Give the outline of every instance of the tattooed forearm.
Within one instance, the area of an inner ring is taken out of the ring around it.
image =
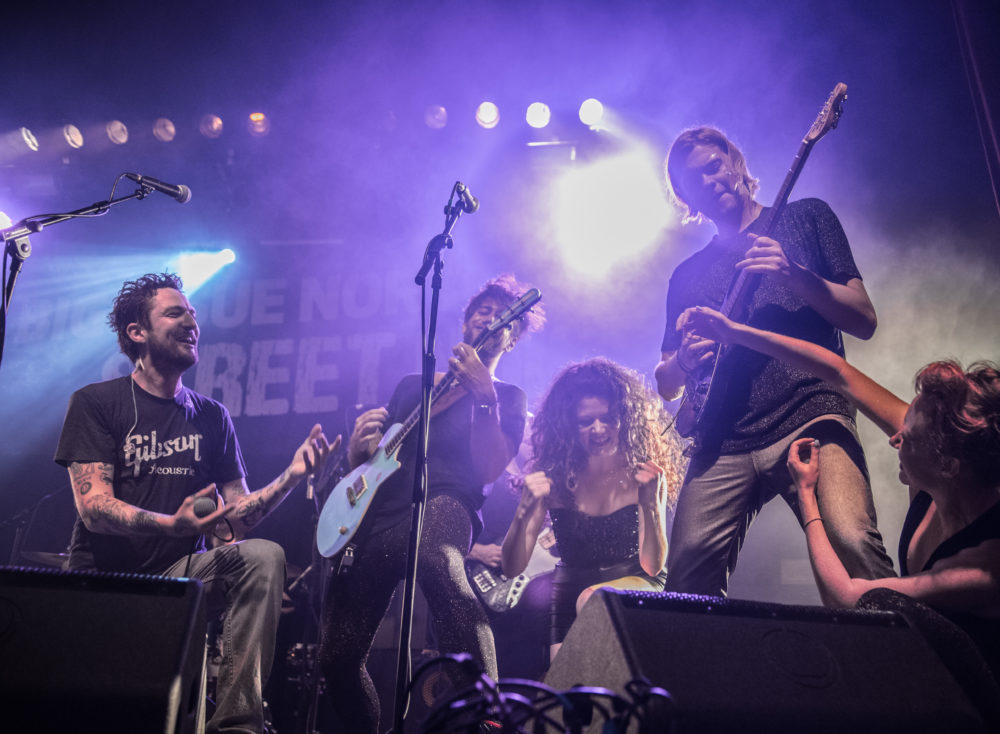
[[[101,462],[74,462],[69,465],[69,472],[78,511],[87,528],[93,532],[120,535],[163,533],[164,529],[160,523],[158,514],[134,506],[114,497],[114,468],[112,464]]]
[[[245,527],[249,528],[254,526],[262,520],[267,513],[264,501],[258,492],[241,502],[234,514],[241,520]]]
[[[156,520],[155,514],[135,507],[113,497],[105,495],[96,495],[90,502],[91,519],[100,531],[116,534],[147,534],[160,532],[160,527]]]
[[[287,468],[280,476],[264,488],[242,498],[233,514],[236,518],[240,520],[246,529],[253,527],[265,518],[285,497],[294,486],[291,482],[291,473]]]

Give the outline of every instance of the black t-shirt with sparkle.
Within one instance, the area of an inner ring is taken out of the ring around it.
[[[702,450],[733,454],[757,449],[781,439],[809,420],[828,413],[853,417],[853,411],[845,398],[831,386],[808,373],[749,349],[734,346],[728,347],[712,385],[723,383],[725,401],[709,401]],[[843,229],[828,204],[818,199],[804,199],[787,205],[776,223],[771,237],[780,243],[788,258],[824,279],[840,285],[860,276]],[[719,309],[736,274],[735,264],[744,258],[749,246],[744,237],[726,238],[716,237],[705,247],[680,264],[671,276],[667,300],[667,318],[662,350],[673,353],[679,348],[681,335],[675,328],[677,319],[686,308],[704,305]],[[755,327],[807,340],[844,356],[842,334],[789,289],[764,276],[753,293],[746,322]],[[765,208],[756,222],[764,222],[771,212]],[[754,223],[746,231],[755,232]]]

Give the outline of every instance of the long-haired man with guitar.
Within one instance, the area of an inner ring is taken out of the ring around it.
[[[703,404],[692,412],[678,411],[678,430],[694,439],[690,463],[675,513],[668,563],[667,590],[723,596],[751,521],[766,502],[780,494],[802,523],[794,488],[785,465],[789,444],[805,435],[821,440],[824,470],[833,467],[818,491],[823,520],[835,549],[853,577],[876,578],[895,575],[878,531],[866,464],[848,401],[831,386],[780,361],[737,347],[723,349],[688,326],[685,310],[700,305],[729,309],[734,318],[761,328],[806,339],[844,355],[841,331],[866,340],[876,329],[876,316],[841,225],[829,206],[816,198],[784,204],[810,141],[807,137],[774,207],[765,207],[753,198],[758,186],[738,148],[717,128],[699,127],[683,131],[671,146],[666,163],[668,185],[690,220],[710,219],[719,231],[708,245],[681,263],[671,276],[667,300],[667,321],[661,359],[655,370],[658,390],[666,400],[702,396]]]
[[[499,477],[521,444],[526,418],[526,395],[519,387],[494,379],[494,372],[502,356],[513,348],[522,332],[541,326],[541,314],[531,313],[481,342],[479,338],[498,315],[522,296],[523,289],[511,276],[502,276],[487,283],[465,309],[462,341],[454,347],[447,374],[438,374],[432,403],[427,465],[428,493],[416,576],[427,599],[442,653],[468,652],[488,675],[497,677],[494,642],[485,611],[469,585],[462,563],[482,525],[479,512],[484,500],[484,488]],[[401,468],[382,481],[349,546],[334,557],[336,565],[349,552],[351,563],[331,580],[323,623],[322,663],[329,696],[345,731],[362,734],[378,732],[379,700],[366,667],[368,653],[398,581],[404,576],[410,521],[415,444],[412,436],[397,449]],[[413,412],[420,400],[420,375],[409,375],[398,384],[386,408],[376,408],[362,413],[355,422],[348,449],[348,460],[354,470],[380,457],[383,433]]]

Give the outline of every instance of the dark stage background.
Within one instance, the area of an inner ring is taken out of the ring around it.
[[[411,283],[426,243],[443,225],[442,207],[455,180],[465,181],[483,203],[479,212],[460,221],[446,262],[438,356],[442,362],[459,336],[460,309],[479,283],[504,270],[541,288],[550,323],[500,364],[501,378],[523,385],[535,402],[557,369],[567,362],[603,354],[649,375],[659,356],[667,278],[675,265],[710,237],[709,228],[681,227],[655,180],[670,140],[688,124],[718,123],[742,145],[767,203],[774,196],[800,140],[836,81],[848,83],[849,96],[840,127],[817,146],[793,196],[825,198],[841,216],[880,318],[872,341],[847,340],[851,361],[907,398],[916,368],[937,357],[997,358],[1000,223],[951,3],[842,0],[799,2],[507,2],[180,3],[3,11],[1,133],[26,125],[38,134],[72,122],[85,133],[81,150],[9,159],[0,166],[0,208],[12,218],[79,208],[107,197],[115,175],[130,170],[191,186],[194,199],[182,207],[161,196],[121,205],[100,219],[62,223],[31,237],[34,249],[14,292],[0,386],[0,518],[8,518],[49,494],[27,546],[52,551],[65,547],[71,510],[67,477],[51,460],[68,397],[74,389],[128,369],[103,319],[123,279],[169,267],[177,251],[233,248],[237,259],[192,295],[202,326],[201,362],[186,383],[225,402],[234,416],[255,489],[277,475],[313,422],[321,421],[329,435],[348,431],[355,406],[383,403],[401,374],[419,369],[419,289]],[[775,504],[754,525],[732,585],[733,596],[781,602],[817,602],[802,537],[788,510]],[[906,501],[893,452],[880,432],[861,419],[882,530],[894,554]],[[304,563],[310,544],[310,508],[299,490],[260,527],[260,534],[283,542],[293,563]],[[986,52],[997,27],[986,3],[958,2],[966,14],[988,103],[997,118],[997,64]],[[575,119],[578,104],[593,95],[608,107],[608,131],[592,132]],[[644,163],[642,182],[594,171],[598,163],[628,154]],[[128,124],[130,142],[111,150],[90,128],[114,118]],[[524,108],[536,100],[550,104],[554,124],[535,132],[524,123]],[[487,98],[499,104],[501,124],[487,131],[473,122],[474,107]],[[597,195],[566,195],[565,177],[589,172]],[[225,120],[220,139],[200,137],[197,120],[210,111]],[[176,140],[160,143],[147,132],[157,116],[176,122]],[[252,138],[242,121],[255,110],[269,115],[270,134]],[[423,122],[428,105],[444,105],[449,123],[433,130]],[[632,225],[649,218],[656,226],[638,233]],[[6,530],[0,552],[5,561],[12,539]]]

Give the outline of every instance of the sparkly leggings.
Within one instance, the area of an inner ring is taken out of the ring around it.
[[[321,657],[328,696],[345,731],[354,734],[377,734],[379,727],[379,699],[365,665],[377,630],[389,607],[394,589],[405,573],[405,554],[408,543],[410,522],[408,518],[383,532],[365,537],[356,550],[353,564],[347,572],[332,578],[324,612]],[[442,653],[468,652],[490,677],[497,678],[497,667],[493,636],[484,610],[471,589],[464,570],[464,559],[471,543],[472,527],[468,513],[459,502],[450,496],[440,495],[427,500],[416,576],[428,603]],[[472,681],[453,679],[455,686],[469,685]]]

